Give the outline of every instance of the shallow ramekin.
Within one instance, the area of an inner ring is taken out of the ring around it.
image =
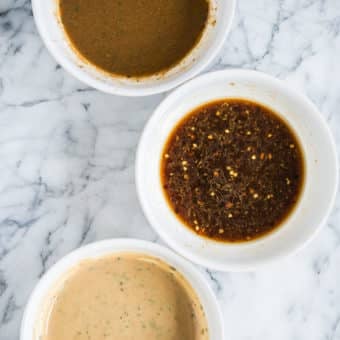
[[[210,0],[212,4],[208,23],[201,40],[195,48],[180,63],[161,75],[136,79],[111,76],[100,71],[88,63],[78,56],[71,47],[58,17],[58,0],[32,0],[32,7],[36,25],[41,37],[51,54],[62,67],[75,77],[92,87],[107,93],[128,96],[142,96],[154,94],[170,90],[196,75],[204,69],[214,58],[220,50],[231,27],[232,20],[234,15],[236,0]]]
[[[309,241],[326,221],[335,200],[338,182],[338,167],[335,144],[330,131],[323,117],[311,101],[284,82],[259,72],[243,70],[227,70],[207,74],[190,81],[173,92],[160,104],[147,124],[141,138],[137,153],[136,166],[136,182],[138,195],[144,212],[150,223],[159,235],[175,250],[192,261],[210,268],[224,271],[231,270],[235,271],[250,270],[297,251]],[[289,123],[296,132],[303,148],[306,164],[306,175],[303,193],[293,213],[281,226],[267,236],[250,242],[238,243],[222,243],[202,238],[183,225],[174,214],[165,200],[160,178],[160,165],[162,149],[169,134],[180,119],[193,109],[209,101],[227,97],[250,99],[270,107]]]
[[[44,300],[54,285],[61,277],[82,260],[89,259],[99,258],[107,255],[128,252],[133,252],[147,255],[158,258],[176,268],[187,280],[191,285],[197,294],[206,314],[210,336],[209,340],[220,340],[224,338],[224,326],[221,312],[214,293],[202,274],[190,263],[167,248],[153,243],[134,239],[114,239],[93,243],[78,249],[63,258],[58,262],[44,275],[35,288],[31,296],[25,309],[21,327],[21,333],[20,340],[40,340],[34,337],[34,330],[40,317]]]

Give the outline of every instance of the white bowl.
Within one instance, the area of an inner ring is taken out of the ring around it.
[[[338,183],[338,168],[335,144],[327,124],[315,106],[304,96],[298,93],[287,84],[270,76],[255,71],[237,70],[228,70],[207,74],[190,81],[170,94],[158,107],[147,124],[141,138],[137,153],[136,168],[136,182],[139,198],[146,217],[165,242],[179,253],[191,260],[204,266],[223,271],[232,270],[236,271],[251,270],[258,266],[294,252],[306,244],[324,223],[330,212],[334,202]],[[250,242],[234,244],[217,242],[200,237],[183,225],[171,211],[164,197],[160,179],[160,163],[163,146],[169,134],[180,119],[193,109],[202,104],[216,99],[228,97],[250,99],[264,104],[280,114],[296,131],[304,150],[306,165],[306,177],[304,189],[296,209],[286,222],[274,232],[263,238]]]
[[[78,249],[63,258],[46,273],[39,282],[31,295],[25,310],[21,326],[21,333],[20,340],[38,340],[34,335],[34,330],[40,317],[42,304],[44,300],[54,285],[61,277],[82,260],[96,258],[110,254],[125,252],[136,252],[159,258],[177,269],[189,282],[197,294],[203,307],[207,317],[210,340],[222,340],[224,335],[224,330],[221,312],[214,294],[202,274],[190,263],[167,248],[145,241],[130,239],[114,239],[91,244]]]
[[[32,7],[35,20],[38,30],[46,46],[56,61],[75,77],[92,87],[105,92],[113,94],[129,96],[143,96],[163,92],[173,88],[196,75],[211,62],[221,48],[226,37],[230,29],[235,9],[236,0],[211,0],[212,5],[210,13],[209,22],[200,42],[186,58],[176,66],[161,76],[155,76],[143,78],[138,80],[112,76],[99,71],[90,64],[79,58],[70,45],[58,17],[58,0],[32,0]]]

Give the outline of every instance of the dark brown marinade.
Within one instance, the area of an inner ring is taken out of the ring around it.
[[[199,235],[225,242],[236,242],[249,241],[260,237],[270,232],[281,224],[293,210],[302,190],[304,179],[304,160],[300,145],[293,131],[279,116],[266,107],[257,103],[240,99],[226,99],[205,104],[187,115],[174,129],[168,139],[163,151],[161,165],[161,179],[165,195],[171,207],[180,220]]]

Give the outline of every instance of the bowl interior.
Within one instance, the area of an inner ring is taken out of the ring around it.
[[[303,96],[298,94],[282,82],[264,74],[252,71],[233,70],[211,73],[195,79],[175,91],[160,105],[147,125],[143,134],[138,151],[136,169],[137,188],[144,211],[151,224],[166,242],[177,251],[197,263],[219,270],[246,270],[292,252],[309,240],[327,216],[334,200],[337,183],[337,163],[334,143],[327,126],[319,113],[311,102]],[[250,99],[270,107],[287,121],[297,134],[304,152],[306,172],[304,189],[297,207],[283,225],[269,235],[251,242],[234,244],[212,241],[198,236],[183,225],[170,210],[161,187],[160,176],[160,162],[162,149],[169,134],[180,119],[197,106],[213,100],[227,97]]]
[[[218,340],[223,339],[223,324],[220,310],[213,292],[203,277],[191,264],[168,249],[149,242],[130,239],[118,239],[114,240],[102,241],[81,248],[66,256],[55,265],[45,274],[36,287],[31,296],[24,313],[21,331],[21,340],[36,340],[34,332],[39,326],[39,317],[43,311],[44,301],[57,281],[74,266],[82,260],[87,259],[96,258],[110,254],[126,252],[133,252],[140,253],[159,258],[177,269],[188,281],[196,292],[202,304],[206,314],[209,330],[211,340]]]
[[[137,79],[111,76],[100,71],[79,57],[71,47],[58,17],[58,0],[32,0],[32,6],[35,19],[39,32],[50,52],[61,65],[68,71],[76,77],[89,85],[105,92],[123,95],[146,95],[168,90],[178,85],[201,71],[212,59],[216,54],[223,43],[225,37],[230,28],[235,6],[235,0],[211,0],[210,11],[208,23],[201,40],[191,53],[176,66],[160,76],[153,76]]]

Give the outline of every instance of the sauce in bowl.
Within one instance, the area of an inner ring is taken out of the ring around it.
[[[43,340],[63,340],[67,339],[86,340],[106,340],[110,339],[121,340],[171,340],[175,339],[196,340],[205,340],[209,339],[206,317],[198,297],[191,286],[177,270],[159,259],[141,254],[135,253],[122,253],[119,254],[81,262],[61,279],[48,297],[47,302],[43,308],[43,320],[40,327],[36,332],[36,339]]]
[[[207,0],[113,0],[59,0],[59,17],[65,32],[72,46],[79,55],[98,68],[110,74],[128,77],[139,77],[153,75],[168,70],[185,58],[200,40],[208,20],[210,4]]]
[[[302,191],[305,175],[303,153],[295,133],[286,122],[270,109],[258,103],[241,99],[225,99],[208,103],[192,111],[180,121],[170,134],[163,151],[161,163],[161,180],[165,196],[171,208],[179,219],[198,235],[225,242],[239,242],[250,241],[266,235],[276,229],[294,211]]]

